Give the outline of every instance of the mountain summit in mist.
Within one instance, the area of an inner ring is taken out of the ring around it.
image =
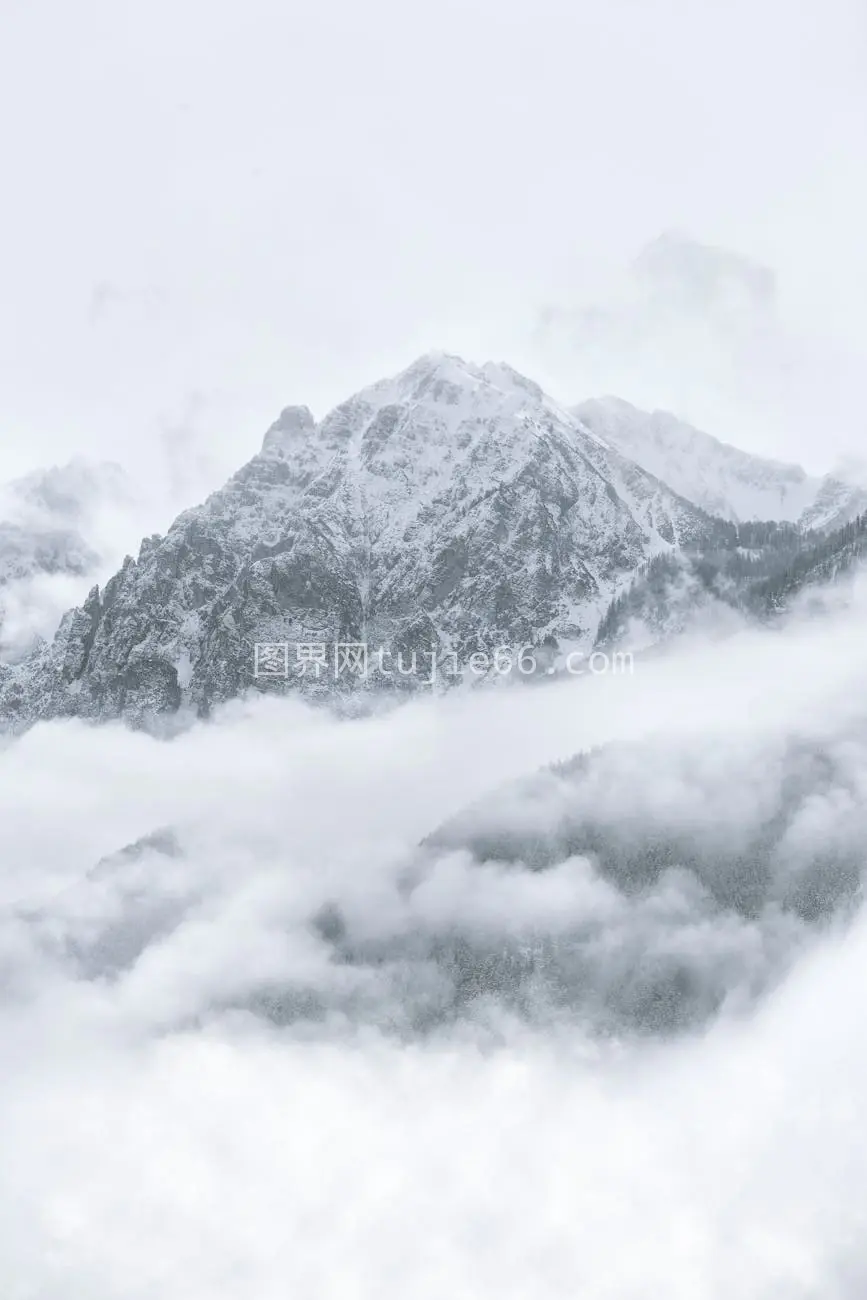
[[[455,356],[431,352],[396,376],[364,388],[317,422],[306,406],[287,407],[267,432],[260,452],[204,503],[180,514],[165,536],[149,536],[106,584],[65,616],[52,644],[42,644],[22,663],[0,667],[0,717],[16,730],[44,718],[71,716],[148,725],[163,716],[199,716],[254,687],[327,697],[364,688],[404,692],[420,686],[448,656],[452,683],[465,677],[474,655],[532,646],[555,672],[569,653],[593,649],[603,615],[646,567],[669,556],[736,554],[742,542],[730,522],[740,517],[829,522],[862,499],[844,486],[810,479],[799,468],[760,461],[665,416],[647,416],[624,403],[588,403],[570,412],[547,396],[537,384],[503,364],[472,365]],[[379,656],[359,680],[352,672],[337,682],[329,654],[339,645],[362,647]],[[773,538],[774,576],[802,546],[798,528]],[[272,647],[267,680],[259,671],[261,646]]]
[[[505,644],[591,643],[600,616],[618,585],[652,554],[712,535],[714,521],[587,429],[532,382],[503,364],[478,367],[446,354],[432,354],[346,400],[317,424],[306,407],[289,407],[266,434],[261,452],[203,504],[180,515],[164,537],[150,537],[107,585],[66,616],[54,642],[0,680],[3,715],[21,725],[52,715],[142,720],[186,708],[200,714],[251,686],[255,644],[362,643],[409,657],[449,652],[461,666],[474,652]],[[289,684],[316,691],[330,688],[317,674]]]

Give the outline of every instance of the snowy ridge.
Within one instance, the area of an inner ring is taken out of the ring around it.
[[[663,411],[644,412],[619,398],[608,397],[584,402],[572,410],[578,418],[626,456],[707,512],[736,523],[757,520],[787,521],[823,531],[841,527],[867,507],[867,492],[854,475],[845,479],[835,475],[809,476],[802,467],[754,456],[701,431]]]

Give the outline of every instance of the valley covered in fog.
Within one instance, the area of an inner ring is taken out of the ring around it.
[[[545,686],[417,699],[399,709],[347,722],[288,698],[239,702],[169,743],[113,725],[53,722],[6,746],[2,763],[3,1143],[1,1277],[9,1295],[120,1296],[318,1293],[368,1294],[615,1295],[812,1295],[859,1295],[867,1154],[856,1123],[866,1072],[857,993],[867,974],[867,933],[861,907],[867,754],[863,695],[864,595],[847,608],[772,632],[745,629],[719,644],[699,639],[620,678],[602,675]]]

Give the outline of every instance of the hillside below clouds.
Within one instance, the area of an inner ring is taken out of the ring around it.
[[[66,616],[54,641],[0,677],[0,715],[17,728],[46,717],[125,718],[136,724],[183,709],[199,714],[253,686],[254,645],[263,642],[298,644],[360,642],[421,663],[434,651],[463,666],[476,650],[554,640],[560,645],[591,644],[599,619],[618,586],[652,555],[713,536],[717,523],[599,438],[529,381],[505,365],[476,366],[434,353],[348,399],[317,424],[306,407],[289,407],[267,433],[261,452],[200,506],[182,513],[164,537],[149,537],[108,583]],[[333,690],[334,680],[293,673],[268,689]],[[409,689],[419,683],[412,675],[396,682],[394,669],[368,684]]]

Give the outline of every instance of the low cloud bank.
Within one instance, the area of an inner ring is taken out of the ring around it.
[[[114,727],[44,724],[0,750],[0,1144],[0,1280],[5,1295],[52,1300],[310,1295],[687,1297],[858,1296],[863,1293],[867,1151],[859,1118],[867,1073],[859,1007],[867,976],[867,930],[860,908],[867,753],[865,593],[856,588],[852,604],[773,632],[743,631],[721,642],[694,640],[624,676],[568,679],[547,688],[420,699],[386,715],[342,722],[288,700],[238,704],[169,743]]]

